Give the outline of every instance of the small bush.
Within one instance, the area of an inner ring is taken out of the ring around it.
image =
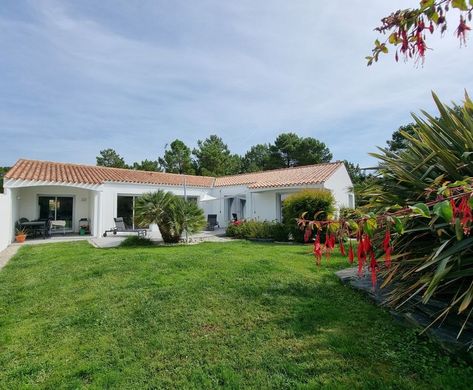
[[[283,222],[294,240],[298,242],[304,242],[304,233],[297,225],[296,219],[306,212],[306,219],[314,219],[314,215],[317,220],[326,220],[329,214],[333,213],[334,209],[334,198],[331,192],[325,189],[305,189],[291,195],[286,198],[283,202]]]
[[[342,219],[353,219],[360,218],[362,214],[359,210],[353,208],[345,207],[341,207],[339,211],[339,217]]]
[[[154,245],[152,241],[148,238],[137,236],[128,236],[125,240],[120,243],[120,247],[137,247],[150,246]]]
[[[272,237],[275,241],[284,242],[288,241],[289,239],[289,231],[287,227],[282,223],[276,222],[278,223],[274,223],[271,227],[271,233]]]
[[[262,221],[250,220],[244,221],[240,220],[231,223],[226,230],[226,236],[243,239],[273,239],[279,241],[287,241],[288,235],[287,229],[283,224],[276,222]]]

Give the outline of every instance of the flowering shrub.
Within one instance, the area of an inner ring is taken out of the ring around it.
[[[446,107],[433,95],[441,116],[437,118],[425,113],[426,119],[415,117],[416,123],[413,135],[404,133],[408,145],[402,153],[397,154],[385,149],[375,156],[381,160],[377,170],[383,178],[364,190],[370,200],[363,215],[335,220],[327,219],[323,221],[311,220],[301,217],[299,225],[307,238],[316,233],[313,250],[316,261],[319,265],[323,254],[329,256],[335,244],[339,243],[341,252],[347,254],[349,262],[357,261],[360,274],[369,271],[374,285],[377,280],[377,276],[380,271],[384,279],[381,287],[391,285],[393,290],[389,292],[387,304],[395,308],[421,300],[425,304],[433,297],[443,300],[445,306],[432,321],[442,321],[449,315],[456,316],[459,332],[470,327],[470,316],[473,312],[473,239],[471,235],[473,199],[473,103],[466,94],[464,106]],[[348,243],[348,255],[342,240],[346,237],[356,239],[357,244]],[[321,236],[325,237],[326,245],[321,244]]]

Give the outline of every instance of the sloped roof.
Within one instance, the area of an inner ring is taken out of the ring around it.
[[[20,159],[5,176],[6,179],[10,179],[55,182],[59,183],[102,184],[106,182],[133,183],[163,185],[183,185],[183,176],[178,174],[144,171],[116,168],[53,162]],[[192,176],[186,175],[186,184],[189,186],[202,187],[211,187],[214,181],[214,177],[198,176]]]
[[[216,187],[240,185],[245,185],[252,189],[295,186],[318,184],[324,183],[344,162],[335,162],[333,163],[328,163],[273,170],[244,174],[221,177],[216,178],[215,183]]]
[[[170,185],[179,186],[183,185],[183,176],[179,174],[135,170],[66,163],[61,163],[45,161],[21,159],[5,174],[5,179],[61,183],[66,184],[82,184],[97,185],[109,182],[160,185]],[[214,178],[206,176],[198,176],[186,175],[186,185],[197,187],[218,187],[244,185],[252,189],[261,189],[265,188],[297,186],[323,183],[344,163],[335,162],[298,167],[259,172]]]

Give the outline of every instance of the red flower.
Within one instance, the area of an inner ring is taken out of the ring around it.
[[[391,254],[392,248],[390,244],[390,233],[389,228],[387,228],[385,234],[385,236],[383,242],[383,248],[385,252],[385,264],[387,268],[389,268],[391,264]]]
[[[307,243],[310,239],[312,232],[312,231],[308,226],[305,230],[304,237],[304,242],[306,242]]]
[[[344,256],[346,256],[345,248],[343,242],[342,238],[339,242],[339,246],[341,254]]]
[[[369,266],[371,273],[371,278],[373,289],[376,288],[377,277],[378,265],[377,260],[376,262],[374,251],[371,251],[370,256],[371,254],[370,268]]]
[[[465,235],[469,235],[472,221],[473,221],[472,212],[469,206],[469,197],[470,196],[467,195],[463,196],[458,207],[458,213],[460,218],[460,222],[463,228],[464,232]]]
[[[366,259],[366,254],[364,250],[364,244],[362,236],[358,244],[357,254],[358,264],[358,274],[361,276],[364,263]]]
[[[460,40],[460,43],[466,45],[466,37],[467,31],[470,31],[471,29],[466,23],[463,17],[464,16],[460,16],[460,21],[459,25],[455,31],[457,36]]]
[[[320,239],[320,235],[318,232],[316,235],[316,238],[314,242],[314,247],[313,252],[316,259],[317,266],[321,264],[322,253],[321,250]]]

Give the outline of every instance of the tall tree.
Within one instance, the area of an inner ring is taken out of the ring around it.
[[[297,165],[296,155],[301,139],[297,134],[291,132],[289,133],[283,133],[278,136],[275,141],[270,147],[270,152],[271,152],[269,164],[270,168],[276,168],[291,167]]]
[[[148,171],[157,171],[157,172],[161,171],[158,161],[150,160],[146,159],[139,162],[141,163],[135,162],[133,164],[133,169],[137,170]]]
[[[328,162],[332,159],[332,155],[329,149],[323,142],[311,137],[300,137],[296,134],[291,132],[289,133],[281,133],[276,139],[273,145],[270,145],[270,156],[268,166],[270,169],[283,168]]]
[[[407,134],[412,135],[414,134],[414,123],[410,123],[410,124],[398,127],[400,128],[393,132],[391,140],[387,141],[388,146],[388,150],[395,153],[399,153],[407,147],[408,141],[403,134]]]
[[[242,172],[255,172],[264,170],[268,169],[270,157],[270,148],[268,144],[258,144],[253,146],[247,151],[245,155],[242,159]]]
[[[235,174],[240,172],[241,160],[240,156],[231,153],[228,147],[218,135],[212,135],[206,139],[198,141],[198,147],[193,150],[193,153],[196,159],[196,165],[198,173],[202,175],[213,176],[221,176]]]
[[[163,158],[160,157],[158,160],[160,165],[163,167],[166,172],[184,174],[182,173],[191,174],[195,174],[195,171],[191,157],[191,152],[190,148],[186,146],[184,142],[176,138],[170,145],[169,149],[166,148]]]
[[[124,168],[128,168],[123,158],[113,149],[110,148],[100,151],[100,155],[96,157],[97,165],[107,167]]]
[[[5,174],[10,170],[10,167],[0,167],[0,193],[2,193],[4,192],[3,183],[4,179],[3,179]]]
[[[297,166],[306,165],[322,163],[330,162],[333,156],[330,151],[324,143],[314,138],[310,137],[305,137],[307,138],[302,138],[299,144],[296,149],[296,154]]]

